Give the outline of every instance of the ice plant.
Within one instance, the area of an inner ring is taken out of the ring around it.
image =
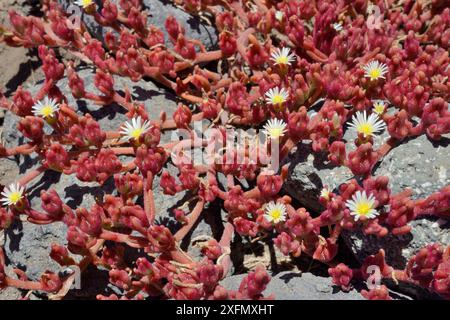
[[[375,60],[366,64],[363,68],[364,72],[364,76],[372,81],[380,79],[386,79],[384,75],[388,72],[388,68],[387,65],[376,60]]]
[[[270,203],[266,205],[264,217],[266,220],[274,224],[277,224],[286,220],[286,208],[284,204],[280,203],[270,202]]]
[[[356,191],[356,193],[352,196],[351,200],[347,200],[346,203],[347,208],[350,210],[350,214],[355,217],[353,218],[357,221],[363,217],[367,219],[372,219],[379,215],[379,213],[375,207],[375,198],[371,193],[368,197],[365,191]]]
[[[35,116],[41,117],[45,119],[50,119],[54,117],[55,115],[59,110],[59,104],[53,99],[51,99],[47,97],[46,96],[43,100],[39,101],[32,107],[32,111]]]
[[[282,48],[277,48],[273,51],[271,55],[271,59],[274,63],[275,65],[279,65],[284,66],[291,65],[292,62],[295,62],[296,59],[294,54],[290,53],[290,49],[286,47]],[[269,95],[270,89],[266,96],[270,97]],[[283,91],[284,89],[283,88],[279,91]],[[281,94],[280,92],[277,94]]]
[[[130,122],[128,121],[122,126],[120,132],[123,136],[124,141],[125,140],[129,140],[134,139],[132,140],[138,141],[141,136],[150,129],[151,125],[150,124],[147,120],[143,121],[141,117],[139,115],[138,117],[132,118]]]
[[[38,164],[21,175],[16,182],[3,189],[0,228],[7,230],[15,219],[41,225],[56,223],[65,226],[65,241],[49,247],[50,255],[63,269],[69,266],[106,269],[110,284],[117,288],[111,296],[98,295],[97,299],[264,299],[271,270],[242,261],[251,270],[236,291],[225,288],[221,280],[231,274],[237,247],[271,246],[280,253],[302,270],[301,259],[320,261],[319,268],[327,265],[334,284],[348,291],[369,279],[368,266],[377,266],[387,285],[361,292],[367,299],[389,299],[389,282],[407,282],[450,299],[450,248],[430,243],[416,253],[403,269],[395,269],[386,262],[383,250],[351,268],[341,262],[342,232],[381,237],[407,235],[414,228],[411,222],[419,217],[449,218],[449,185],[419,200],[409,189],[394,193],[395,185],[385,176],[374,176],[374,167],[393,148],[406,139],[423,135],[436,142],[450,133],[448,29],[450,13],[443,1],[377,1],[383,7],[381,15],[370,14],[376,9],[365,1],[174,1],[167,11],[185,9],[201,26],[206,16],[216,28],[217,36],[191,38],[193,33],[172,14],[160,25],[149,24],[146,2],[141,0],[121,1],[75,1],[85,12],[75,27],[73,14],[66,12],[69,1],[41,0],[39,17],[9,12],[10,26],[1,26],[0,43],[34,49],[40,61],[42,80],[29,90],[20,85],[14,92],[0,94],[0,107],[17,119],[17,130],[4,145],[0,145],[0,156],[15,160],[27,156]],[[16,268],[0,247],[0,287],[18,287],[26,299],[34,290],[50,299],[64,299],[76,276],[44,272],[39,280]],[[296,163],[312,160],[317,171],[324,166],[350,170],[356,178],[319,191],[321,184],[313,171],[290,176]],[[46,179],[49,170],[78,180],[83,191],[96,190],[94,202],[67,201],[52,188],[53,179]],[[161,92],[170,92],[179,104],[172,110],[169,105],[147,103],[149,81],[157,83]],[[300,190],[288,195],[284,186],[295,180],[314,179],[313,200]],[[210,234],[200,234],[190,241],[200,218],[218,224]],[[44,174],[49,187],[40,194],[23,194]],[[161,193],[184,200],[163,213]],[[388,139],[379,147],[374,138],[383,129],[386,122]],[[269,142],[262,146],[250,130],[261,129]],[[347,126],[359,135],[352,141],[345,138]],[[276,155],[282,167],[266,169]],[[212,161],[199,161],[204,150],[210,151]],[[190,254],[190,247],[199,244],[202,256]],[[119,112],[130,120],[116,127]],[[161,139],[180,132],[184,139]],[[249,129],[241,141],[234,132]]]
[[[352,118],[352,122],[349,124],[350,128],[359,134],[361,134],[365,137],[369,137],[374,135],[378,133],[384,129],[385,125],[383,121],[379,119],[377,114],[373,113],[367,116],[366,110],[362,112],[358,111]]]
[[[386,103],[382,100],[377,100],[373,102],[373,112],[380,116],[386,111]]]
[[[328,187],[324,187],[324,189],[323,187],[320,193],[320,197],[328,201],[329,200],[330,200],[331,191],[330,190]]]
[[[276,87],[271,89],[269,89],[265,94],[267,104],[271,104],[275,106],[280,106],[287,101],[288,101],[289,97],[289,92],[284,88],[280,88]]]
[[[1,192],[2,197],[0,200],[5,206],[14,206],[18,205],[23,198],[25,189],[25,187],[17,183],[12,183]]]
[[[277,139],[283,137],[287,131],[287,125],[283,120],[279,119],[271,119],[264,125],[263,130],[264,134],[265,133],[268,138],[273,139]]]

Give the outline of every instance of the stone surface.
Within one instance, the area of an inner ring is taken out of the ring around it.
[[[56,223],[49,225],[36,225],[26,222],[17,222],[5,231],[5,246],[4,244],[5,253],[9,260],[8,265],[16,267],[25,271],[30,279],[39,279],[41,274],[47,270],[54,272],[58,272],[61,268],[57,263],[52,260],[49,256],[51,245],[53,243],[65,244],[66,228],[63,223]]]
[[[365,235],[360,231],[356,231],[350,232],[344,231],[342,235],[345,242],[351,249],[359,261],[363,261],[368,255],[376,254],[381,248],[385,250],[386,254],[386,259],[389,264],[400,269],[404,268],[408,260],[422,248],[427,245],[434,243],[439,243],[446,246],[450,245],[450,221],[440,220],[432,218],[422,218],[409,223],[412,227],[411,233],[406,235],[396,236],[390,234],[382,239],[372,235]]]
[[[282,272],[272,277],[264,293],[265,296],[274,295],[276,300],[362,300],[364,299],[358,291],[352,290],[347,293],[332,285],[331,278],[326,278],[317,276],[311,273],[286,272]],[[240,284],[245,275],[236,275],[224,279],[221,283],[225,288],[232,290],[238,290]]]
[[[170,16],[174,16],[180,24],[184,26],[186,37],[190,39],[200,40],[208,50],[217,47],[217,35],[214,27],[206,24],[197,17],[192,16],[181,9],[173,5],[171,1],[163,0],[143,0],[144,7],[143,10],[146,10],[148,14],[148,23],[154,25],[164,32],[165,36],[166,45],[173,47],[164,26],[166,19]],[[100,26],[96,23],[93,17],[85,14],[83,14],[82,19],[92,35],[99,39],[103,39],[103,37],[107,31],[112,31],[112,29]],[[73,3],[72,1],[62,0],[58,0],[66,8]]]
[[[450,135],[446,135],[440,142],[431,142],[424,134],[399,145],[386,155],[379,165],[375,170],[375,175],[384,175],[389,177],[391,185],[391,189],[393,193],[397,193],[408,187],[413,190],[412,198],[424,198],[450,184]]]
[[[289,164],[289,173],[287,181],[283,185],[284,190],[291,196],[300,202],[302,206],[315,212],[320,212],[324,209],[318,201],[322,188],[326,186],[333,189],[354,176],[347,167],[337,167],[330,165],[322,154],[318,154],[312,153],[312,149],[310,144],[301,143],[297,145],[295,152],[289,155],[287,161]]]

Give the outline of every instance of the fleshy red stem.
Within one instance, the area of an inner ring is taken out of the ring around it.
[[[183,227],[178,230],[174,237],[176,241],[181,241],[189,232],[192,228],[202,212],[205,203],[204,200],[199,200],[191,213],[187,218],[187,222]]]
[[[145,183],[144,198],[144,209],[149,223],[151,226],[154,222],[156,209],[155,208],[154,197],[152,187],[153,189],[153,174],[149,171],[148,170],[144,183]]]

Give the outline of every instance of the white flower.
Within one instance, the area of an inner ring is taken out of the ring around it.
[[[384,129],[385,125],[383,121],[379,119],[378,115],[372,113],[367,117],[366,111],[361,112],[359,110],[352,118],[352,123],[349,125],[351,129],[359,133],[363,134],[364,137],[368,137],[373,135]]]
[[[289,97],[289,95],[288,91],[283,88],[281,88],[275,87],[268,90],[269,91],[265,93],[266,98],[266,102],[273,105],[280,105],[287,101]]]
[[[350,214],[355,217],[354,218],[357,222],[361,217],[365,217],[369,219],[374,218],[380,214],[375,208],[375,198],[371,193],[368,198],[365,191],[357,191],[353,196],[351,200],[347,200],[346,203],[347,208],[350,210]]]
[[[32,107],[32,111],[35,116],[45,118],[51,118],[53,117],[55,113],[59,111],[59,105],[55,100],[47,98],[46,96],[43,100],[39,101]]]
[[[283,18],[283,16],[284,16],[282,11],[276,11],[275,14],[275,18],[279,21],[281,22]]]
[[[343,26],[342,23],[338,22],[339,23],[335,23],[331,26],[333,27],[335,31],[339,32],[343,30]]]
[[[331,192],[327,187],[325,187],[321,190],[320,197],[321,197],[327,200],[327,201],[330,200],[330,196]]]
[[[275,224],[286,220],[286,209],[285,205],[280,203],[276,203],[272,201],[266,207],[264,217],[266,220]]]
[[[365,75],[363,75],[367,78],[370,78],[370,80],[385,79],[384,75],[388,72],[388,67],[383,63],[378,62],[380,61],[375,60],[370,62],[363,67],[364,72],[365,70]]]
[[[15,205],[23,198],[23,193],[24,195],[25,188],[17,183],[12,183],[1,192],[2,197],[0,200],[3,204],[8,206]]]
[[[385,112],[386,106],[384,101],[380,100],[375,100],[373,104],[373,112],[379,115],[381,115]]]
[[[120,132],[124,137],[126,140],[135,139],[133,140],[138,140],[140,136],[150,129],[151,125],[150,124],[147,120],[143,122],[140,116],[136,117],[138,118],[133,118],[130,124],[130,122],[126,122],[121,128]]]
[[[290,53],[290,49],[286,47],[285,47],[281,49],[280,48],[276,48],[274,52],[272,52],[271,56],[271,60],[275,62],[275,65],[289,65],[296,60],[295,55]]]
[[[94,3],[94,0],[79,0],[75,1],[75,4],[83,8],[87,8],[88,7]]]
[[[281,137],[285,134],[287,130],[286,129],[287,124],[282,120],[278,119],[270,119],[265,125],[263,128],[264,129],[263,131],[269,138],[274,139]]]

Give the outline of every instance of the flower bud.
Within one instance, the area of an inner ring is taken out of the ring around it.
[[[53,142],[50,146],[45,152],[44,157],[45,157],[44,161],[44,165],[50,169],[60,172],[69,167],[70,167],[70,161],[69,156],[67,152],[62,145],[57,142]]]
[[[62,287],[63,283],[61,279],[60,279],[58,275],[52,272],[46,271],[41,277],[40,281],[41,287],[43,291],[52,292],[57,292]]]
[[[0,208],[0,229],[3,230],[9,228],[14,219],[14,215],[11,211],[6,208],[2,208],[4,207]]]
[[[21,131],[24,136],[37,143],[41,141],[43,137],[44,133],[43,128],[44,124],[44,120],[38,117],[30,116],[25,116],[27,117],[21,119],[18,124],[18,130]]]
[[[106,139],[106,133],[102,131],[98,122],[93,119],[91,115],[87,114],[87,115],[81,118],[78,124],[75,125],[70,128],[68,137],[71,139],[73,143],[79,147],[95,146],[100,147]]]
[[[116,286],[124,290],[128,290],[130,288],[131,284],[131,279],[127,272],[124,270],[113,269],[109,271],[109,278],[111,283]]]
[[[242,281],[239,288],[239,292],[243,294],[246,297],[252,299],[256,299],[262,296],[262,293],[265,289],[271,278],[268,274],[264,267],[258,264],[254,272],[250,272]]]
[[[160,181],[160,185],[163,190],[164,194],[170,195],[174,195],[176,194],[178,190],[175,179],[168,171],[163,171],[161,175]]]
[[[186,214],[183,210],[179,209],[174,209],[173,211],[175,219],[179,222],[183,224],[185,224],[187,223],[187,219]]]
[[[103,72],[101,69],[97,69],[96,74],[94,78],[94,83],[95,85],[106,97],[111,98],[114,94],[114,80],[112,76],[108,73]]]
[[[175,42],[179,35],[184,35],[185,32],[184,29],[178,22],[174,16],[168,16],[165,22],[165,27],[172,41]]]
[[[274,196],[278,194],[283,184],[283,180],[281,176],[265,173],[263,172],[258,176],[257,181],[257,186],[263,197],[265,197],[269,198]]]
[[[135,174],[128,173],[124,174],[115,174],[114,179],[115,185],[119,193],[126,198],[131,198],[142,194],[143,186],[143,181],[141,177]]]
[[[349,291],[351,287],[350,288],[350,283],[352,279],[353,275],[353,271],[343,263],[339,263],[336,267],[328,269],[328,272],[331,277],[334,284],[341,287],[341,289],[345,291]]]
[[[153,173],[153,175],[157,175],[161,170],[167,158],[167,156],[162,148],[149,149],[146,145],[142,145],[137,148],[136,153],[135,163],[144,174],[149,171]]]
[[[44,72],[45,76],[47,80],[52,80],[56,82],[64,77],[64,72],[65,68],[64,64],[60,63],[56,56],[55,52],[51,49],[49,49],[44,45],[40,45],[38,49],[39,56],[43,64],[42,68]]]
[[[175,245],[175,241],[172,234],[169,229],[163,226],[157,225],[152,225],[148,230],[147,234],[148,238],[154,247],[155,250],[159,252],[165,252],[173,250]]]
[[[366,143],[361,145],[354,151],[349,153],[348,158],[348,165],[354,175],[365,175],[369,174],[374,166],[378,160],[378,153],[372,149],[372,144]]]
[[[97,173],[97,181],[102,184],[111,176],[116,173],[120,172],[122,168],[122,164],[118,158],[115,154],[113,150],[109,149],[101,149],[95,158],[94,163]]]
[[[301,247],[299,241],[294,239],[288,234],[286,232],[282,232],[274,239],[274,243],[280,250],[284,255],[288,255],[291,254],[295,257],[296,257],[300,256],[301,252]]]
[[[190,60],[194,60],[196,57],[196,51],[195,47],[193,43],[185,39],[184,35],[179,35],[175,45],[174,50],[184,58]]]
[[[94,159],[91,158],[86,155],[81,155],[77,161],[76,164],[76,174],[77,178],[81,181],[88,182],[96,181],[97,175],[97,173]]]
[[[84,97],[86,93],[85,90],[84,81],[79,76],[73,69],[69,68],[68,74],[69,86],[71,90],[72,94],[75,99],[80,99]]]
[[[64,214],[64,205],[62,201],[57,193],[54,189],[51,189],[48,191],[41,190],[41,195],[40,193],[42,203],[41,205],[44,211],[45,211],[51,216],[57,220],[63,216]]]
[[[364,290],[361,291],[361,295],[365,298],[369,300],[392,300],[392,298],[390,297],[388,288],[384,285],[371,289],[370,291]]]
[[[222,279],[223,269],[221,265],[216,265],[208,259],[207,261],[201,263],[196,271],[198,279],[203,285],[203,290],[207,293],[212,293],[220,280]]]
[[[216,260],[221,256],[222,252],[222,248],[218,242],[214,239],[209,239],[202,247],[201,251],[207,258],[212,260]]]
[[[134,270],[135,273],[141,276],[150,276],[153,280],[157,280],[160,276],[159,271],[156,267],[145,258],[141,257],[136,260],[136,267]]]
[[[74,261],[69,255],[67,248],[58,244],[52,243],[51,248],[50,257],[62,266],[73,265]]]
[[[179,104],[177,110],[173,113],[173,118],[176,124],[177,128],[187,128],[191,122],[192,116],[191,110],[185,105],[181,104]]]
[[[219,47],[224,57],[230,57],[237,52],[237,43],[236,36],[232,33],[228,31],[224,31],[220,33],[219,38]]]
[[[93,236],[97,236],[101,233],[102,229],[102,216],[104,213],[102,208],[96,204],[89,211],[84,208],[79,208],[76,210],[76,214],[79,220],[79,228],[84,232],[89,235]]]
[[[15,109],[16,110],[12,110],[18,115],[22,117],[27,116],[32,114],[32,108],[34,104],[33,99],[30,93],[31,92],[26,91],[20,86],[19,86],[16,91],[13,97],[13,105]]]
[[[28,24],[27,18],[20,15],[14,10],[9,8],[8,12],[9,18],[11,24],[14,29],[18,34],[23,35]]]
[[[118,10],[116,4],[108,0],[107,0],[103,2],[103,7],[101,11],[101,14],[106,24],[111,25],[115,23],[117,19],[118,14]]]

